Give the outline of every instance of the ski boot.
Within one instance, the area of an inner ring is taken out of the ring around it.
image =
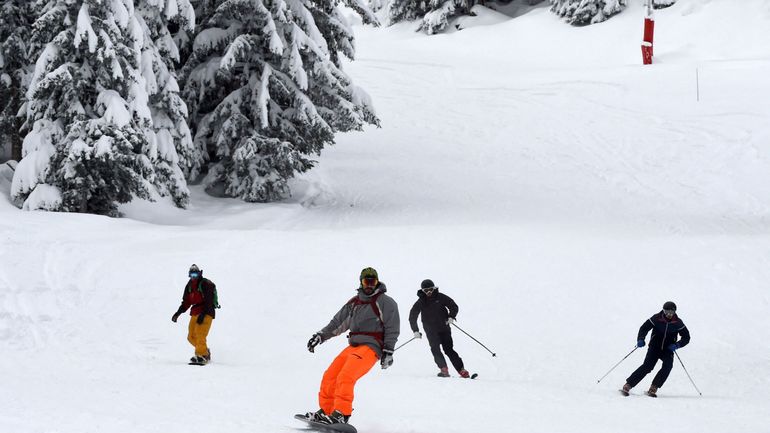
[[[620,391],[624,396],[629,396],[631,388],[632,388],[630,384],[626,383],[626,385],[625,383]]]
[[[441,368],[439,373],[436,375],[439,377],[450,377],[448,370],[448,367],[445,367]]]
[[[467,370],[463,369],[462,369],[458,371],[459,375],[463,378],[470,378],[470,374]]]
[[[658,387],[651,385],[649,389],[646,393],[648,396],[656,398],[657,397],[657,393]]]

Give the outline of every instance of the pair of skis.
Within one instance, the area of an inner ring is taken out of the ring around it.
[[[467,378],[471,379],[475,379],[479,376],[478,375],[477,373],[473,373],[468,377]],[[448,378],[453,376],[438,376],[436,377],[443,378]],[[464,378],[461,376],[459,376],[460,379]]]
[[[622,395],[627,397],[630,396],[630,392],[620,389],[619,391]],[[646,395],[650,397],[657,398],[657,396],[656,394],[652,394],[648,391],[646,391],[645,394]]]

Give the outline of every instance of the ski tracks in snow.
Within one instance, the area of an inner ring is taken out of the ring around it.
[[[4,231],[6,234],[0,256],[0,340],[4,340],[8,345],[20,349],[42,349],[50,345],[55,346],[72,344],[78,326],[72,326],[75,321],[80,321],[89,316],[94,306],[89,304],[90,295],[95,288],[93,282],[98,278],[100,265],[104,257],[96,248],[88,253],[88,246],[75,236],[64,233],[54,239],[45,228],[31,224]],[[39,274],[30,274],[27,269],[40,269]],[[34,220],[34,214],[26,214],[22,215]]]
[[[434,191],[456,190],[458,201],[441,205],[457,213],[479,211],[486,220],[499,214],[512,219],[528,213],[555,218],[627,221],[677,231],[724,231],[755,232],[768,227],[770,195],[757,184],[770,163],[761,153],[755,132],[757,125],[770,122],[770,116],[753,108],[737,110],[718,101],[735,95],[708,94],[713,101],[696,102],[689,92],[690,67],[659,69],[619,68],[600,71],[574,71],[575,79],[565,81],[563,72],[552,76],[501,65],[484,69],[436,63],[381,59],[351,65],[383,115],[382,130],[368,134],[368,151],[377,152],[387,180],[404,184],[401,207],[439,200]],[[335,193],[365,198],[366,191],[349,184],[337,184],[330,178],[330,188]],[[410,172],[408,167],[391,166],[388,159],[406,156],[421,162],[426,171]],[[442,165],[442,173],[430,173],[432,165]],[[382,87],[388,93],[376,94]]]
[[[0,284],[4,286],[2,308],[0,312],[0,337],[10,345],[17,348],[34,349],[44,347],[52,338],[61,339],[66,336],[66,327],[62,325],[62,312],[68,311],[79,302],[79,294],[61,278],[55,276],[57,258],[67,254],[60,243],[51,244],[42,240],[36,240],[37,248],[31,250],[24,248],[11,254],[4,254],[0,259],[5,267]],[[39,275],[18,274],[17,270],[26,268],[35,261],[42,271]],[[7,244],[12,248],[20,243],[12,241]],[[32,254],[24,253],[32,250]]]

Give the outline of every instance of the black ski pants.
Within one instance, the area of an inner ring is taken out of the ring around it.
[[[440,368],[447,368],[447,363],[441,351],[442,346],[444,352],[449,358],[453,366],[458,372],[464,368],[464,363],[458,354],[453,348],[453,342],[451,332],[451,328],[439,331],[426,329],[426,334],[435,363]]]
[[[638,368],[627,378],[626,382],[633,387],[637,385],[643,378],[653,370],[658,360],[662,360],[662,366],[653,379],[652,385],[660,389],[667,379],[673,367],[674,353],[665,348],[663,349],[650,347],[647,352],[643,364]]]

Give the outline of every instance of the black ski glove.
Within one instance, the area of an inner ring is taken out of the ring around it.
[[[205,319],[205,313],[200,313],[202,314],[199,314],[196,321],[198,325],[204,324],[203,323]]]
[[[176,323],[180,314],[180,313],[176,312],[178,313],[174,313],[171,319],[172,321],[172,322]]]
[[[310,339],[307,344],[307,346],[308,350],[312,353],[314,353],[314,349],[315,347],[323,342],[322,336],[318,333],[315,333]]]
[[[393,350],[387,349],[383,349],[382,351],[381,366],[382,369],[386,369],[392,365],[393,363]]]

